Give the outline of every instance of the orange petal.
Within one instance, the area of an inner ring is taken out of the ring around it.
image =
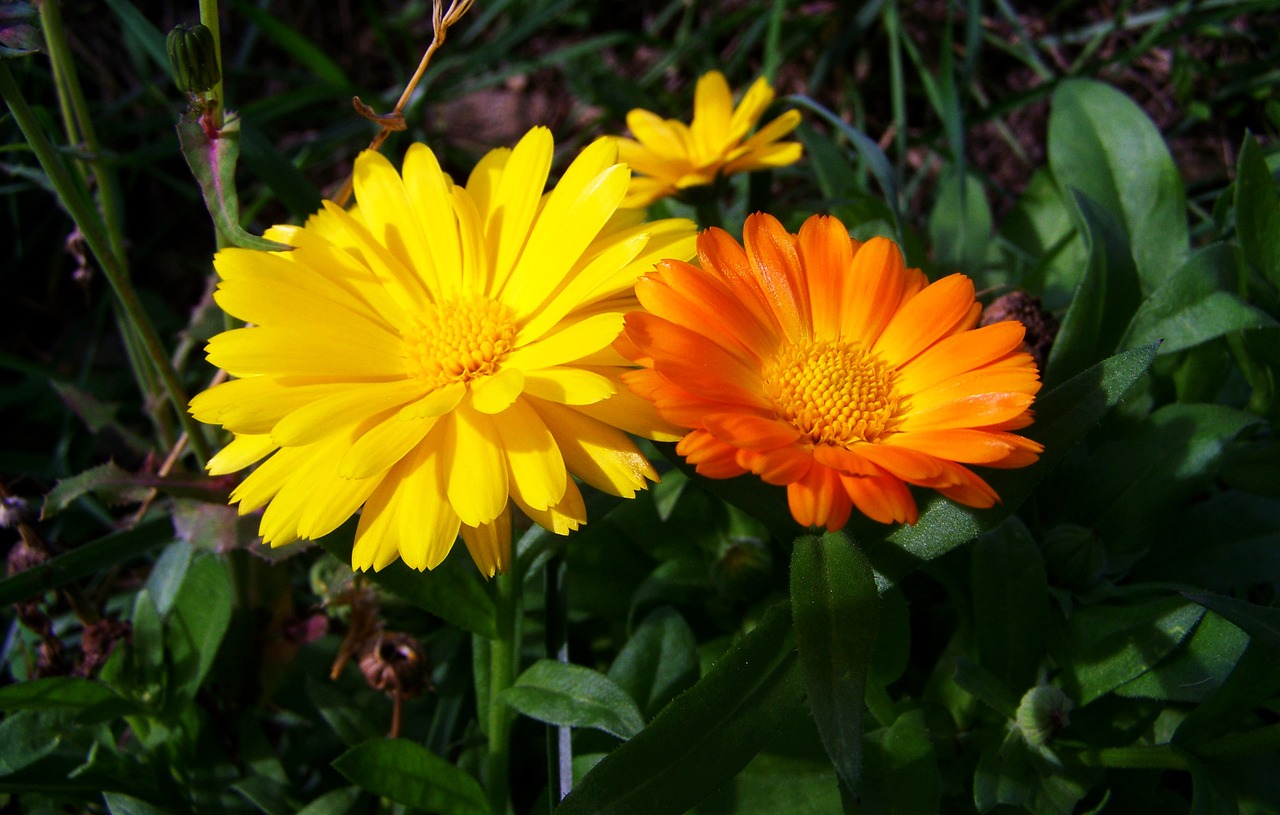
[[[795,446],[790,446],[769,450],[739,450],[737,457],[738,464],[759,476],[767,483],[781,486],[797,481],[804,477],[814,465],[812,455]]]
[[[654,369],[665,378],[691,393],[708,399],[728,401],[761,408],[769,408],[762,394],[759,370],[747,366],[741,360],[694,331],[643,312],[632,312],[627,318],[625,330],[630,338],[642,352],[654,358]]]
[[[858,454],[869,460],[893,476],[906,482],[927,486],[931,486],[944,471],[942,462],[930,455],[914,450],[877,444],[860,444],[855,447]]]
[[[990,325],[942,339],[899,369],[897,385],[904,392],[915,393],[961,374],[992,363],[1017,349],[1022,342],[1026,330],[1021,323],[1009,321]]]
[[[794,426],[778,420],[747,413],[736,412],[710,414],[703,417],[703,424],[706,429],[724,442],[743,449],[770,450],[791,444],[801,437],[801,433]]]
[[[840,306],[841,337],[847,341],[855,342],[867,348],[872,347],[901,304],[908,277],[901,252],[895,243],[883,237],[874,237],[859,247],[854,255]]]
[[[637,282],[635,292],[638,299],[650,311],[686,325],[716,327],[716,333],[704,330],[708,335],[731,337],[760,359],[775,352],[779,340],[770,323],[761,321],[755,312],[721,281],[688,263],[666,260],[659,263],[655,273]],[[678,313],[676,304],[665,301],[678,299],[685,304],[687,317],[682,319],[663,312],[664,307]],[[697,306],[696,311],[688,306]]]
[[[787,338],[793,342],[808,335],[808,327],[812,325],[808,307],[807,287],[804,283],[794,236],[790,235],[775,217],[762,213],[754,213],[747,218],[743,228],[744,244],[751,267],[777,317]]]
[[[824,444],[815,446],[813,453],[815,461],[821,465],[836,470],[845,475],[876,476],[881,474],[880,470],[867,459],[860,456],[853,450]]]
[[[951,486],[937,488],[939,493],[958,503],[975,508],[989,508],[1000,500],[998,494],[984,480],[968,469],[958,464],[949,464],[952,470],[951,477],[954,482]]]
[[[875,344],[874,349],[885,362],[895,367],[906,363],[953,330],[962,321],[969,317],[971,309],[975,305],[973,282],[962,274],[953,274],[934,283],[902,306],[889,323]]]
[[[1013,418],[1027,409],[1034,399],[1031,395],[1023,393],[983,393],[946,403],[927,410],[911,412],[904,419],[899,429],[904,432],[987,426]]]
[[[1026,464],[1034,461],[1043,447],[1038,443],[1010,433],[993,432],[964,428],[894,434],[884,441],[884,446],[904,448],[919,451],[939,458],[962,463],[991,465],[1015,457]]]
[[[839,319],[845,281],[849,274],[856,246],[845,227],[838,219],[828,216],[812,216],[804,222],[798,236],[798,252],[807,282],[813,332],[815,336],[833,338],[839,335]]]
[[[838,474],[824,467],[814,466],[803,480],[787,485],[788,504],[794,519],[802,526],[821,526],[833,531],[842,528],[848,520],[852,510],[852,503],[842,485]]]
[[[745,250],[724,230],[712,227],[699,234],[697,240],[699,264],[704,271],[720,280],[769,332],[777,335],[782,330],[773,309],[769,305],[759,281],[753,271]]]
[[[721,441],[706,431],[699,429],[688,434],[676,445],[676,452],[696,467],[697,473],[710,478],[731,478],[745,474],[747,470],[736,462],[737,449]]]
[[[914,524],[918,519],[918,510],[913,497],[903,481],[890,476],[869,478],[853,476],[841,476],[841,482],[849,497],[858,510],[871,519],[883,523],[899,523],[903,522]]]

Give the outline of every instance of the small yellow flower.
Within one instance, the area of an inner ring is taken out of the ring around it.
[[[774,97],[774,91],[765,78],[756,79],[735,109],[727,81],[721,72],[713,71],[699,78],[695,92],[693,120],[690,125],[671,119],[663,119],[648,110],[634,109],[627,114],[627,124],[634,138],[619,138],[619,159],[642,176],[634,176],[623,206],[642,207],[691,187],[713,184],[718,176],[789,165],[800,159],[803,146],[798,142],[779,142],[800,123],[800,112],[789,110],[747,138]]]
[[[657,476],[623,431],[654,438],[678,438],[649,406],[618,383],[629,362],[610,347],[622,328],[624,312],[637,307],[632,284],[659,259],[693,255],[693,224],[675,219],[644,224],[642,214],[619,209],[631,175],[608,138],[593,143],[576,158],[553,191],[543,195],[553,154],[551,134],[535,127],[514,147],[485,155],[462,187],[454,184],[425,144],[410,147],[401,174],[379,153],[366,150],[354,163],[355,210],[346,211],[329,202],[302,227],[274,227],[267,236],[295,247],[283,253],[227,248],[214,258],[221,280],[214,298],[225,311],[254,325],[222,333],[208,342],[208,360],[237,378],[198,395],[190,407],[196,419],[232,430],[235,439],[208,464],[211,474],[231,473],[265,459],[231,494],[242,514],[265,506],[259,532],[272,546],[325,535],[363,507],[356,533],[352,567],[381,569],[399,557],[414,569],[432,569],[444,559],[460,533],[479,569],[490,577],[510,565],[510,500],[547,528],[564,535],[586,521],[584,503],[572,476],[613,494],[629,497]]]

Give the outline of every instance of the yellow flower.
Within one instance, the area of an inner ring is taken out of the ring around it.
[[[415,143],[404,158],[403,177],[378,152],[366,151],[354,163],[355,210],[347,211],[329,202],[302,227],[274,227],[267,236],[295,247],[287,252],[223,249],[214,260],[221,280],[214,298],[225,311],[253,325],[216,335],[208,344],[208,360],[238,378],[210,389],[192,400],[193,416],[232,431],[235,439],[208,464],[211,474],[235,472],[266,458],[231,494],[242,514],[265,506],[259,532],[272,546],[325,535],[361,508],[352,567],[381,569],[399,557],[414,569],[432,569],[444,559],[459,532],[481,572],[491,576],[510,565],[510,499],[546,528],[565,535],[586,520],[583,500],[571,476],[613,494],[631,497],[657,475],[623,431],[654,438],[676,438],[646,403],[617,384],[630,363],[610,348],[634,299],[633,282],[660,258],[693,255],[693,225],[681,219],[644,223],[642,213],[618,209],[630,179],[611,139],[600,139],[578,155],[553,191],[543,195],[554,150],[549,130],[535,127],[512,149],[493,150],[479,162],[463,188],[442,172],[430,148]]]
[[[689,126],[672,119],[665,120],[648,110],[634,109],[627,114],[627,124],[635,139],[619,138],[619,159],[643,176],[634,176],[623,206],[643,207],[687,188],[714,183],[718,176],[789,165],[800,159],[803,146],[798,142],[779,142],[800,123],[800,112],[791,109],[748,138],[747,134],[754,128],[774,97],[774,90],[763,77],[756,79],[735,109],[726,79],[719,71],[712,71],[699,78],[695,92],[693,120]]]
[[[645,366],[622,379],[654,403],[664,418],[690,430],[676,448],[705,477],[728,478],[753,472],[770,484],[786,486],[791,513],[800,525],[842,528],[854,507],[879,522],[916,522],[917,508],[907,484],[931,488],[967,506],[990,507],[999,497],[966,463],[1009,469],[1035,462],[1042,446],[1011,431],[1031,424],[1031,405],[1040,385],[1035,362],[1021,348],[1024,326],[1011,320],[975,329],[980,313],[971,279],[957,273],[930,284],[919,270],[907,268],[895,243],[880,237],[859,244],[836,218],[814,216],[792,235],[773,217],[757,213],[746,220],[743,246],[720,229],[709,229],[697,239],[701,268],[674,259],[637,283],[636,294],[647,311],[630,313],[616,347]]]

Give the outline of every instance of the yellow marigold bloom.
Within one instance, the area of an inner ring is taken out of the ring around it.
[[[792,132],[800,122],[800,111],[789,110],[748,138],[747,134],[756,126],[765,110],[774,99],[774,91],[764,77],[755,80],[735,109],[727,81],[721,72],[713,71],[701,77],[696,85],[692,123],[688,126],[677,120],[661,118],[648,110],[634,109],[627,114],[627,124],[634,138],[619,138],[619,159],[643,176],[633,176],[624,206],[643,207],[687,188],[714,183],[718,176],[789,165],[800,159],[803,146],[798,142],[779,142],[781,138]]]
[[[743,247],[721,229],[706,230],[697,239],[701,269],[680,260],[665,261],[635,286],[646,312],[631,312],[616,347],[645,366],[622,377],[634,391],[652,400],[663,418],[690,430],[676,448],[703,475],[721,479],[753,472],[769,483],[786,486],[791,514],[801,525],[840,529],[855,507],[878,522],[916,522],[919,513],[907,484],[931,488],[967,506],[990,507],[999,496],[964,464],[1010,468],[1034,463],[1042,446],[1011,431],[1031,424],[1030,406],[1041,383],[1032,357],[1021,350],[1024,326],[1010,321],[975,329],[980,311],[971,279],[957,273],[929,285],[921,271],[907,268],[896,244],[881,237],[859,244],[835,217],[813,216],[793,235],[771,216],[757,213],[746,220]]]
[[[631,497],[657,475],[624,431],[654,438],[678,438],[647,404],[618,383],[630,363],[611,348],[627,311],[638,306],[631,287],[660,258],[693,256],[694,225],[681,219],[644,223],[642,213],[618,209],[630,179],[611,139],[598,140],[578,155],[553,191],[543,195],[554,150],[550,131],[535,127],[512,149],[497,149],[481,159],[464,186],[454,185],[425,144],[410,147],[401,174],[379,153],[367,150],[354,163],[355,210],[347,211],[329,202],[302,227],[274,227],[267,236],[295,247],[280,253],[226,248],[214,258],[220,281],[214,298],[225,311],[253,325],[214,336],[207,348],[209,361],[237,378],[196,396],[190,408],[197,419],[232,430],[235,439],[208,464],[211,474],[231,473],[266,458],[231,494],[242,514],[265,506],[259,532],[272,545],[326,535],[363,506],[356,534],[352,567],[381,569],[399,557],[415,569],[431,569],[443,560],[459,533],[483,574],[503,572],[510,563],[510,499],[546,528],[564,535],[586,521],[583,500],[571,476],[613,494]]]

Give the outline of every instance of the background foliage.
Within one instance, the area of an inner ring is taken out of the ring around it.
[[[754,482],[705,482],[669,462],[662,484],[632,502],[590,497],[591,524],[566,541],[528,530],[517,549],[523,604],[515,608],[461,557],[424,577],[396,565],[362,582],[350,577],[351,524],[317,544],[267,552],[225,502],[230,483],[203,476],[190,457],[162,468],[179,430],[155,377],[136,374],[138,349],[107,283],[12,114],[0,118],[6,319],[0,327],[0,469],[11,577],[0,582],[5,632],[0,710],[0,793],[20,812],[492,812],[487,648],[519,618],[520,675],[496,702],[519,713],[511,737],[513,811],[550,811],[547,760],[570,737],[576,786],[557,813],[1072,812],[1266,813],[1280,810],[1280,448],[1276,443],[1280,362],[1279,11],[1274,2],[1060,2],[1046,11],[1007,2],[684,2],[625,4],[483,1],[449,36],[386,153],[425,139],[458,176],[483,152],[545,122],[566,155],[601,132],[619,132],[631,107],[687,118],[693,80],[716,67],[739,89],[762,72],[804,116],[805,161],[769,176],[736,177],[719,192],[726,225],[764,208],[794,228],[814,211],[839,215],[858,235],[891,234],[927,273],[968,272],[989,301],[1016,288],[1039,298],[1048,315],[1032,315],[1046,383],[1030,433],[1047,447],[1041,464],[991,477],[1004,503],[982,512],[924,499],[919,525],[897,529],[854,520],[844,534],[814,538],[792,525],[778,491]],[[189,393],[213,377],[198,351],[223,320],[208,300],[213,231],[171,128],[186,104],[169,79],[163,32],[199,17],[193,3],[2,3],[5,68],[85,200],[98,199],[108,237]],[[340,184],[373,128],[348,107],[351,96],[389,110],[430,37],[430,5],[421,1],[312,4],[231,0],[221,8],[226,99],[241,114],[240,209],[246,229],[303,218]],[[421,693],[404,692],[397,739],[387,739],[397,705],[342,654],[400,656],[377,632],[404,634],[422,645]],[[544,590],[545,565],[565,563],[568,665],[554,660],[560,594]],[[83,91],[82,106],[66,107],[68,65]]]

